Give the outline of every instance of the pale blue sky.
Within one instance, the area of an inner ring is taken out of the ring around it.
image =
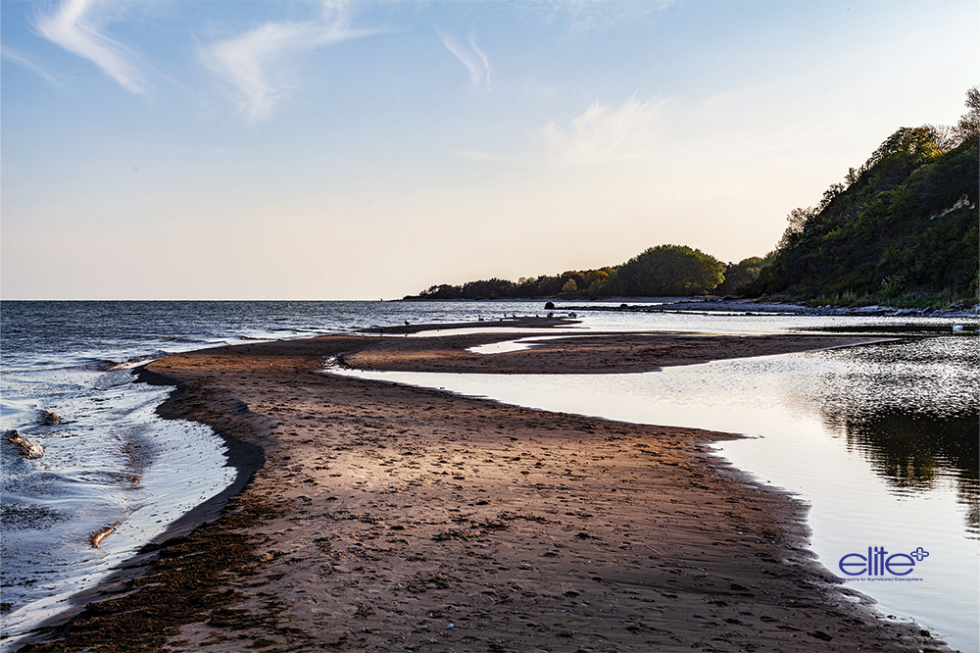
[[[1,297],[5,298],[368,299],[401,297],[436,283],[539,275],[618,264],[658,243],[686,244],[731,262],[774,248],[790,210],[811,205],[900,126],[956,124],[968,89],[978,83],[980,7],[974,0],[560,2],[366,2],[98,1],[35,2],[0,1]]]

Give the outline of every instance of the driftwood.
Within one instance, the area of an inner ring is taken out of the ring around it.
[[[90,540],[92,545],[96,548],[100,548],[99,545],[106,537],[115,531],[116,527],[115,526],[111,526],[103,529],[92,535]]]

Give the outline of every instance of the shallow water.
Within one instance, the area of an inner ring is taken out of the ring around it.
[[[4,439],[2,443],[2,548],[3,565],[2,600],[13,608],[3,618],[4,635],[16,634],[65,609],[70,595],[92,586],[178,518],[232,483],[236,472],[227,466],[222,441],[205,426],[188,422],[164,422],[153,413],[170,390],[134,384],[128,371],[104,372],[86,390],[66,381],[72,375],[60,370],[49,375],[37,374],[28,386],[33,392],[56,397],[57,413],[65,422],[51,426],[28,424],[20,429],[27,439],[44,445],[44,457],[27,461]],[[30,420],[31,413],[29,397],[4,394],[4,407],[15,407],[9,419]],[[97,548],[91,545],[91,535],[111,526],[116,529]]]
[[[592,375],[484,375],[342,372],[356,376],[402,382],[546,410],[584,414],[632,422],[693,427],[746,434],[752,438],[718,444],[718,453],[764,482],[794,492],[811,506],[808,521],[813,531],[811,543],[822,564],[856,590],[874,597],[884,614],[917,621],[962,650],[979,651],[976,619],[980,598],[977,455],[978,414],[980,377],[975,337],[931,337],[894,343],[676,367],[646,374]],[[928,552],[905,577],[892,574],[849,576],[838,566],[842,557],[881,545],[892,555]]]

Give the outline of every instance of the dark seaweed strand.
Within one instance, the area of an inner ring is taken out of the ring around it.
[[[169,540],[161,545],[147,545],[141,553],[157,553],[146,574],[128,581],[122,597],[88,604],[81,613],[66,623],[41,630],[40,634],[48,641],[24,645],[17,652],[86,651],[112,653],[160,651],[183,625],[203,622],[222,631],[205,644],[238,639],[233,630],[261,629],[271,636],[242,644],[250,649],[259,646],[268,651],[287,651],[308,647],[313,638],[300,630],[278,626],[278,615],[288,606],[280,601],[269,603],[260,616],[232,608],[243,596],[228,585],[263,584],[255,579],[264,561],[256,552],[268,539],[244,535],[245,530],[259,522],[271,509],[268,504],[246,495],[237,496],[226,508],[218,522],[206,522],[187,535]]]

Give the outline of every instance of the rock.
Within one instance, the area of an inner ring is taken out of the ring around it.
[[[59,416],[53,412],[49,411],[44,411],[44,417],[41,424],[48,425],[58,425],[62,423]]]
[[[7,434],[8,442],[16,446],[20,447],[25,458],[32,459],[42,458],[44,451],[43,445],[29,441],[20,434],[16,429]]]

